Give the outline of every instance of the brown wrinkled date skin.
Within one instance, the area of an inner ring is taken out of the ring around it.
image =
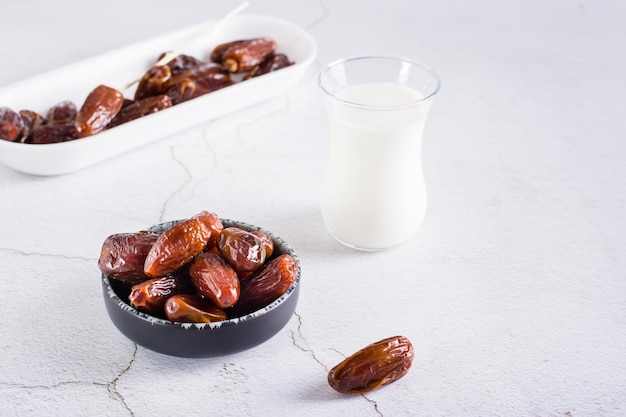
[[[355,394],[368,392],[394,382],[403,377],[409,370],[413,360],[414,350],[410,341],[405,336],[394,336],[371,344],[360,350],[333,367],[328,375],[328,383],[335,390],[342,393]]]
[[[50,108],[47,114],[47,120],[48,124],[53,125],[63,125],[70,124],[74,122],[78,111],[76,106],[73,102],[69,101],[63,101]]]
[[[21,116],[8,107],[0,107],[0,138],[9,141],[17,141],[22,137],[25,126],[24,122]]]
[[[98,265],[101,271],[108,276],[124,282],[137,283],[148,279],[144,272],[144,264],[147,256],[150,250],[161,234],[158,232],[154,232],[143,231],[134,233],[122,233],[111,235],[104,241],[99,258]]]
[[[19,113],[24,123],[24,129],[22,139],[23,142],[30,135],[32,131],[41,126],[46,122],[45,118],[40,114],[34,111],[28,110],[21,110]]]
[[[118,113],[124,103],[124,96],[120,91],[104,85],[100,85],[90,92],[78,113],[74,124],[77,137],[81,138],[101,132]]]
[[[76,139],[77,138],[73,124],[61,125],[42,125],[33,130],[29,137],[26,140],[27,143],[38,144],[48,144],[64,142]]]
[[[144,267],[144,273],[150,277],[161,277],[175,271],[182,266],[189,262],[197,255],[203,251],[211,235],[211,230],[202,222],[194,218],[190,218],[174,225],[161,234],[147,255]]]
[[[227,42],[217,45],[212,51],[210,57],[211,61],[219,64],[223,63],[225,52],[230,48],[234,48],[242,45],[247,41],[243,40],[237,40],[233,41]]]
[[[287,291],[294,282],[298,272],[298,265],[294,258],[287,254],[283,254],[267,263],[259,270],[241,282],[241,288],[239,302],[233,307],[235,315],[244,315],[250,313],[271,303]]]
[[[157,96],[149,97],[130,103],[123,107],[112,120],[107,128],[111,128],[119,125],[159,111],[170,107],[173,105],[172,100],[167,94],[162,94]]]
[[[250,71],[262,62],[265,58],[276,50],[277,45],[275,41],[267,38],[256,38],[231,42],[225,45],[218,45],[215,49],[211,57],[214,62],[221,63],[226,70],[233,73],[241,73]]]
[[[180,54],[171,60],[166,64],[169,69],[172,75],[177,75],[184,72],[198,67],[202,65],[204,62],[192,56],[185,54]],[[161,60],[167,54],[164,52],[158,57],[157,62]]]
[[[138,310],[157,317],[164,317],[164,305],[168,298],[174,295],[186,292],[190,289],[188,277],[181,275],[172,275],[148,280],[137,284],[132,287],[129,297],[130,304]]]
[[[224,228],[222,223],[217,214],[210,212],[205,210],[191,217],[200,221],[211,230],[211,234],[207,243],[207,247],[212,247],[216,246],[220,234]]]
[[[171,98],[174,105],[190,100],[234,84],[234,81],[230,79],[230,74],[219,65],[212,63],[201,63],[196,67],[192,68],[188,68],[173,75],[166,85],[168,87],[163,91]]]
[[[272,238],[266,234],[259,231],[253,231],[252,234],[260,239],[265,249],[266,259],[269,259],[273,254],[274,248],[274,244]]]
[[[196,295],[190,294],[179,294],[168,298],[164,306],[166,316],[168,320],[175,322],[207,323],[223,321],[228,318],[225,312],[208,300]]]
[[[222,231],[217,242],[218,248],[221,254],[234,269],[240,274],[248,274],[258,269],[265,262],[266,256],[265,246],[260,238],[251,233],[235,227],[229,227]]]
[[[197,80],[206,78],[220,80],[230,80],[230,73],[223,69],[222,66],[215,63],[203,63],[194,68],[188,68],[186,71],[180,72],[173,76],[171,82],[173,84],[182,80],[185,79]]]
[[[193,80],[186,78],[180,80],[173,84],[165,91],[165,95],[169,97],[173,105],[179,104],[190,99],[194,98],[196,91],[197,87],[197,83]]]
[[[196,257],[189,267],[189,274],[191,278],[191,282],[201,295],[210,299],[220,308],[227,308],[232,306],[238,301],[240,292],[240,284],[239,279],[236,273],[224,259],[218,255],[210,253],[202,253]]]
[[[135,101],[143,99],[147,97],[153,96],[161,94],[169,87],[172,74],[169,66],[165,65],[160,66],[155,66],[149,69],[143,76],[139,82],[134,97]]]
[[[273,54],[266,57],[260,64],[256,66],[246,75],[244,79],[248,79],[256,77],[281,69],[289,66],[293,64],[285,54]]]
[[[196,85],[196,89],[194,92],[193,98],[196,98],[224,88],[234,84],[234,81],[229,79],[225,79],[206,77],[208,78],[200,78],[195,81]]]

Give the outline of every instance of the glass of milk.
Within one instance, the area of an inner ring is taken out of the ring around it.
[[[423,176],[421,158],[422,136],[427,115],[441,84],[437,74],[424,65],[404,58],[388,56],[368,56],[344,59],[329,63],[319,74],[319,85],[322,91],[328,113],[330,133],[329,155],[322,192],[321,210],[327,228],[339,242],[356,249],[372,251],[389,249],[408,240],[417,232],[423,221],[427,207],[427,194]]]

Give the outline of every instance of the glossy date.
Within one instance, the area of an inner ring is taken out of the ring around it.
[[[412,365],[414,350],[410,341],[405,336],[394,336],[371,344],[353,354],[332,368],[328,375],[328,384],[338,392],[353,394],[368,392],[394,382],[406,375]]]
[[[34,129],[26,139],[26,143],[39,144],[49,144],[69,141],[77,139],[76,133],[73,124],[59,125],[47,125],[42,125]]]
[[[138,310],[154,316],[160,317],[164,317],[164,306],[168,298],[174,295],[189,291],[189,279],[183,275],[173,275],[164,277],[151,279],[134,285],[131,290],[129,297],[130,304]]]
[[[109,236],[103,243],[98,263],[100,270],[105,274],[120,281],[135,283],[147,280],[149,277],[144,274],[144,264],[147,256],[150,250],[161,234],[157,232],[140,231],[135,233],[120,233]]]
[[[161,277],[175,271],[192,260],[197,255],[201,253],[206,246],[212,232],[205,224],[194,218],[190,218],[174,225],[161,234],[150,250],[146,258],[144,266],[144,273],[151,277]]]
[[[217,244],[220,253],[239,274],[247,275],[261,267],[265,261],[266,257],[265,245],[261,239],[251,233],[236,227],[230,227],[223,230],[220,235]]]
[[[275,51],[277,47],[276,41],[266,38],[261,37],[252,39],[240,40],[219,45],[216,47],[211,56],[213,61],[222,64],[223,68],[232,73],[242,73],[250,71],[263,62],[264,59]]]
[[[234,311],[236,315],[244,315],[259,309],[269,304],[278,298],[288,290],[294,282],[298,272],[299,267],[294,258],[287,254],[283,254],[267,263],[259,270],[246,279],[242,280],[239,301],[234,307]]]
[[[285,68],[293,64],[285,54],[271,54],[265,58],[262,62],[253,68],[244,78],[247,79],[256,77]]]
[[[113,88],[104,85],[100,85],[90,92],[85,101],[78,112],[74,125],[77,137],[81,138],[98,133],[105,129],[121,109],[124,102],[124,97],[121,92]]]
[[[211,253],[204,253],[197,256],[191,264],[189,268],[189,272],[193,285],[201,295],[210,299],[220,308],[227,308],[232,306],[238,301],[240,292],[240,283],[237,274],[223,258],[218,255]]]
[[[205,298],[192,294],[180,294],[169,297],[166,301],[164,306],[166,318],[173,322],[196,323],[206,323],[223,321],[228,318],[224,311]]]
[[[61,125],[73,123],[77,116],[78,111],[76,106],[73,102],[69,101],[63,101],[50,108],[47,114],[47,120],[48,124],[53,125]]]
[[[121,109],[109,124],[108,129],[119,125],[162,110],[170,107],[173,105],[172,100],[167,94],[162,94],[157,96],[149,97],[136,101],[130,103],[121,108]]]

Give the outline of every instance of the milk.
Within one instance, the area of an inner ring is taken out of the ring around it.
[[[327,102],[329,114],[330,136],[329,158],[323,187],[321,207],[326,226],[335,238],[346,245],[365,250],[378,250],[396,246],[413,236],[423,221],[427,207],[427,196],[422,172],[421,148],[424,125],[431,100],[419,102],[424,97],[415,90],[402,85],[390,83],[370,83],[343,87]]]

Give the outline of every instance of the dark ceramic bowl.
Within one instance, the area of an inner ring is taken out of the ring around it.
[[[263,308],[244,316],[213,323],[180,323],[154,317],[138,311],[129,304],[127,298],[121,294],[118,282],[102,274],[103,297],[107,311],[112,321],[121,333],[139,345],[160,353],[173,356],[195,358],[223,356],[252,348],[268,340],[280,331],[291,318],[295,310],[299,296],[300,268],[298,268],[296,279],[289,289],[275,301]],[[268,235],[273,239],[275,248],[273,257],[282,254],[289,254],[300,264],[296,254],[286,242],[271,232],[250,224],[221,218],[224,227],[237,227],[249,231],[260,231]],[[152,226],[150,230],[164,231],[178,221],[174,221]]]

